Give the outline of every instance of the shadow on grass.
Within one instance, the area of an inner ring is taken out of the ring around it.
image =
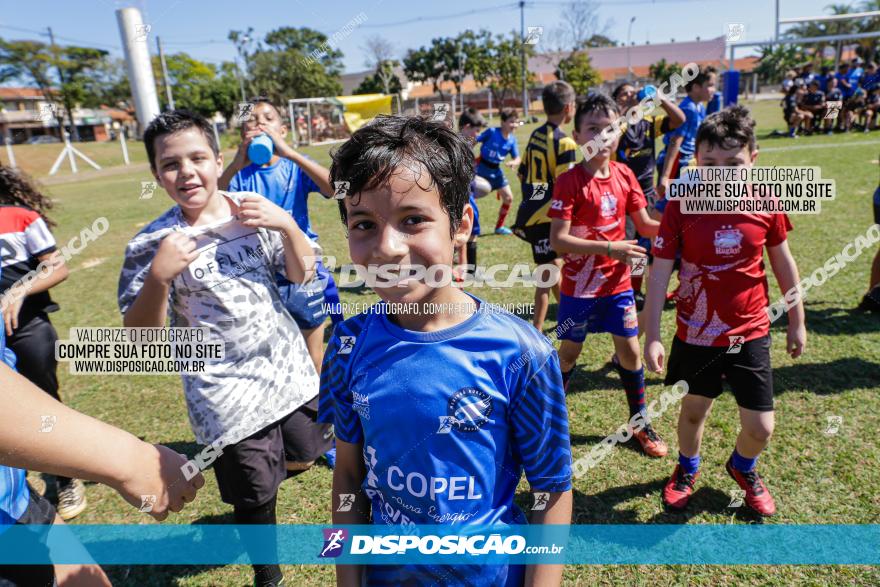
[[[802,363],[773,369],[774,391],[776,395],[789,391],[807,391],[819,395],[828,395],[841,393],[854,389],[876,387],[880,378],[880,365],[854,356],[821,363]]]
[[[825,304],[805,302],[805,315],[808,334],[812,333],[824,335],[850,335],[880,332],[880,314],[860,311],[853,307],[817,307]],[[780,337],[784,340],[787,324],[787,315],[783,315],[773,326],[772,331],[775,337]],[[860,300],[854,300],[854,305]]]
[[[588,495],[578,490],[574,490],[573,524],[635,524],[639,523],[662,524],[687,524],[691,519],[704,513],[717,515],[721,513],[735,516],[738,521],[749,523],[761,523],[763,518],[746,507],[728,508],[731,501],[730,495],[718,489],[710,487],[698,487],[684,511],[664,510],[645,522],[641,522],[635,509],[620,508],[620,504],[651,494],[659,502],[662,490],[667,480],[662,478],[653,481],[613,487],[597,493]]]
[[[103,565],[102,567],[113,585],[118,586],[159,587],[165,587],[178,584],[181,579],[196,576],[216,568],[220,568],[225,565],[190,566],[168,565],[143,565],[133,566],[111,565]],[[250,585],[244,582],[243,586]]]

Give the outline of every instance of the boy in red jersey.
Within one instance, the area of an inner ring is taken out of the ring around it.
[[[648,456],[661,457],[667,454],[667,446],[651,427],[646,413],[644,371],[641,364],[638,337],[638,317],[631,284],[629,262],[635,259],[646,261],[646,250],[633,240],[625,240],[625,222],[627,214],[632,219],[639,234],[648,238],[656,235],[660,224],[648,216],[646,199],[635,175],[625,164],[610,160],[619,140],[610,123],[620,115],[616,103],[604,94],[592,93],[579,102],[574,120],[575,126],[573,137],[580,146],[598,138],[604,145],[594,155],[558,177],[548,215],[551,219],[550,244],[554,251],[565,254],[558,317],[558,324],[575,324],[559,333],[562,343],[558,352],[564,385],[567,386],[587,333],[607,332],[612,335],[617,358],[614,363],[626,392],[631,417],[642,413],[645,425],[631,431]]]
[[[722,393],[722,378],[729,382],[739,407],[741,429],[726,469],[745,493],[745,503],[764,517],[775,514],[775,502],[755,468],[757,458],[764,449],[774,429],[773,390],[770,350],[767,281],[762,257],[765,246],[774,274],[783,292],[793,291],[799,282],[798,269],[787,245],[786,234],[792,227],[785,214],[684,214],[677,200],[667,207],[653,248],[654,258],[645,306],[646,343],[644,356],[649,370],[662,373],[665,353],[660,337],[660,317],[676,253],[681,253],[680,283],[676,296],[677,331],[669,357],[666,382],[685,380],[690,390],[683,400],[678,424],[679,462],[664,489],[662,499],[667,508],[683,509],[687,504],[699,473],[701,436],[714,399]],[[758,155],[753,122],[746,108],[735,106],[707,117],[696,136],[698,166],[751,167]],[[787,351],[794,359],[802,354],[806,340],[803,305],[800,299],[788,311]]]

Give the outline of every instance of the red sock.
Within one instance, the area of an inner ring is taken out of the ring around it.
[[[510,208],[510,204],[502,203],[499,213],[498,219],[495,228],[496,230],[500,228],[504,225],[506,218]]]

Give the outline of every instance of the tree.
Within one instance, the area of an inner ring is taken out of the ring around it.
[[[352,92],[356,95],[361,94],[371,94],[375,93],[394,94],[402,91],[402,85],[400,80],[394,73],[394,67],[399,66],[399,62],[395,60],[384,61],[380,70],[365,78],[357,88]]]
[[[507,37],[500,34],[494,37],[486,30],[481,30],[476,33],[468,30],[459,37],[467,55],[466,72],[473,76],[475,82],[482,87],[488,87],[496,104],[500,105],[511,95],[516,95],[522,84],[521,67],[522,51],[526,51],[526,59],[534,54],[534,45],[523,45],[519,35],[513,30]],[[534,81],[534,76],[527,71],[527,85]]]
[[[214,99],[212,86],[215,80],[216,72],[212,65],[197,60],[184,53],[166,55],[166,65],[168,72],[168,77],[166,81],[172,89],[176,108],[185,108],[207,117],[213,116],[218,109]],[[161,66],[158,57],[153,57],[153,67],[157,84],[157,94],[161,100],[165,97],[165,93],[158,83]]]
[[[611,24],[611,21],[601,22],[598,13],[598,5],[592,0],[574,0],[565,6],[562,11],[561,23],[555,29],[556,42],[560,50],[567,50],[570,58],[576,52],[588,47],[611,46],[615,44],[606,34]]]
[[[793,44],[774,46],[763,46],[759,48],[760,54],[758,65],[753,69],[760,77],[766,80],[770,83],[777,83],[781,81],[787,71],[794,69],[804,61],[805,57],[801,47]]]
[[[82,105],[94,107],[105,105],[129,110],[132,106],[132,96],[125,61],[121,58],[113,58],[108,56],[93,68],[91,76],[85,82],[86,97]]]
[[[307,27],[298,28],[288,27],[282,27],[268,33],[264,40],[269,51],[283,52],[294,51],[306,56],[319,63],[323,66],[329,76],[339,76],[343,70],[342,59],[345,54],[328,43],[328,38],[325,34]]]
[[[230,31],[229,37],[235,44],[240,57],[245,65],[245,85],[250,95],[264,95],[277,104],[285,104],[289,98],[334,95],[343,91],[338,78],[342,69],[342,52],[331,45],[326,35],[313,29],[303,28],[282,27],[269,32],[261,42],[253,40],[253,30],[241,31]]]
[[[365,63],[367,67],[373,69],[375,81],[366,78],[362,84],[364,90],[378,86],[379,90],[365,91],[355,91],[355,94],[362,93],[375,93],[380,91],[385,94],[400,92],[401,87],[400,81],[393,71],[401,63],[393,58],[394,51],[392,43],[377,35],[368,38],[363,49],[367,56]]]
[[[442,39],[433,39],[430,46],[408,51],[403,60],[404,69],[408,79],[418,82],[431,82],[434,92],[440,93],[440,100],[444,99],[441,83],[446,79],[448,66],[446,57],[443,53],[446,45]]]
[[[660,83],[669,80],[673,74],[680,74],[681,70],[681,66],[676,62],[668,65],[664,57],[659,60],[650,66],[649,67],[649,73],[651,77],[655,82]]]
[[[0,39],[0,79],[10,80],[15,79],[35,85],[50,103],[62,103],[69,120],[72,140],[79,141],[79,136],[73,118],[73,109],[90,98],[89,86],[94,73],[101,68],[108,53],[100,49],[72,46],[51,46],[38,41],[7,41]],[[62,114],[56,110],[55,116],[60,129],[64,129]]]
[[[558,79],[563,79],[569,82],[572,86],[577,94],[586,94],[590,89],[594,88],[602,83],[602,79],[600,73],[592,67],[589,55],[585,52],[579,52],[562,59],[558,64],[555,74]]]

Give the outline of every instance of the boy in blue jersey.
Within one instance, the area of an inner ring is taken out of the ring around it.
[[[673,132],[666,134],[663,139],[665,146],[658,158],[659,175],[657,189],[658,200],[654,208],[662,214],[666,204],[665,195],[669,181],[678,178],[682,168],[686,167],[695,155],[695,141],[698,129],[706,115],[705,103],[714,95],[716,84],[716,70],[710,66],[700,68],[698,75],[688,82],[685,87],[687,95],[678,106],[685,114],[686,121]]]
[[[453,248],[467,241],[473,217],[467,194],[473,176],[472,153],[466,140],[442,123],[412,117],[382,116],[359,130],[332,155],[331,180],[350,182],[349,194],[339,203],[353,262],[371,268],[380,267],[398,279],[389,287],[373,286],[381,301],[369,310],[336,326],[325,356],[321,382],[321,411],[334,410],[337,439],[337,464],[334,472],[332,506],[334,524],[375,524],[410,533],[416,524],[472,525],[479,524],[525,524],[528,519],[512,500],[523,469],[532,489],[548,498],[546,508],[532,510],[531,524],[570,524],[571,515],[571,460],[566,408],[557,354],[542,334],[520,319],[450,285]],[[337,566],[338,584],[424,585],[560,585],[562,565],[480,565],[477,559],[474,565]],[[448,278],[427,283],[410,278],[410,267],[441,268]]]
[[[518,116],[516,110],[509,108],[505,108],[500,111],[501,126],[487,129],[477,137],[475,142],[481,144],[479,163],[476,170],[477,175],[486,179],[490,184],[493,191],[497,190],[502,202],[495,228],[495,234],[509,235],[513,232],[503,225],[513,201],[513,194],[503,171],[500,166],[509,153],[513,159],[504,163],[508,167],[515,169],[521,162],[517,142],[513,133],[518,124]]]
[[[479,212],[476,201],[476,197],[482,197],[489,192],[481,193],[473,181],[469,189],[469,201],[474,217],[470,236],[463,250],[464,254],[460,255],[459,275],[462,276],[466,273],[474,273],[467,270],[467,265],[473,265],[475,272],[477,261],[477,239],[480,234]],[[485,122],[481,114],[474,108],[469,108],[461,114],[459,121],[459,132],[469,143],[473,143],[483,127],[485,127]]]
[[[249,117],[242,125],[242,141],[234,159],[224,172],[219,182],[220,189],[236,192],[245,191],[259,193],[291,214],[299,227],[310,239],[317,241],[318,237],[311,227],[308,208],[308,196],[316,191],[329,199],[333,194],[328,179],[329,170],[289,146],[285,140],[288,131],[282,120],[281,112],[265,97],[254,97],[250,102],[253,106]],[[316,369],[320,372],[323,353],[325,323],[327,316],[325,301],[333,311],[340,307],[338,290],[332,276],[319,260],[316,265],[317,277],[312,283],[306,285],[294,284],[278,273],[276,279],[282,299],[304,336]],[[263,132],[273,139],[274,153],[269,162],[259,166],[249,161],[247,151],[252,140]],[[344,319],[341,312],[332,311],[330,315],[334,324]]]

